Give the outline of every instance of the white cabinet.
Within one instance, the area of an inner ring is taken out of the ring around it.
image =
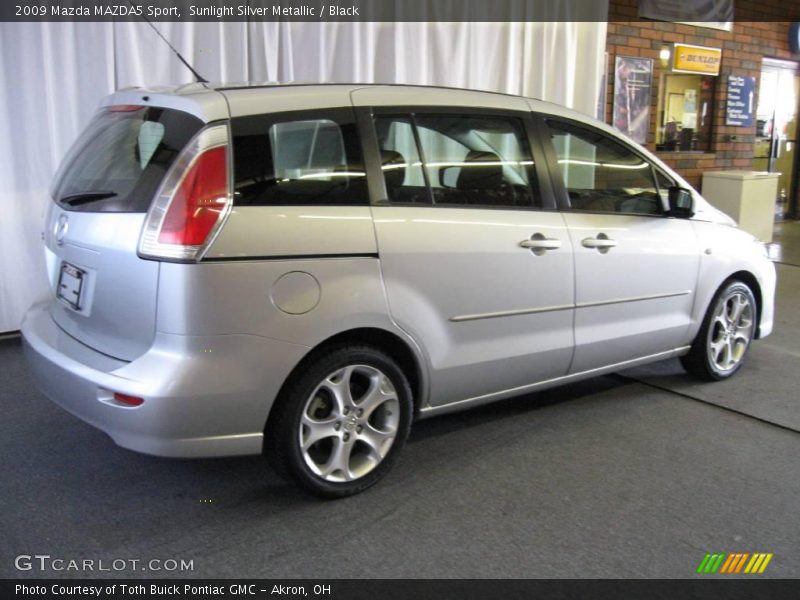
[[[773,173],[750,171],[712,171],[703,174],[702,187],[702,194],[711,204],[736,220],[742,229],[751,233],[762,241],[768,243],[772,240],[779,173]]]

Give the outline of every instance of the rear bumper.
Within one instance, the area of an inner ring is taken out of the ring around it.
[[[26,358],[37,386],[46,396],[69,412],[106,433],[120,446],[147,454],[174,457],[209,457],[257,454],[261,452],[266,418],[283,381],[307,351],[306,347],[250,335],[194,336],[156,334],[152,347],[143,355],[129,363],[110,358],[81,344],[61,330],[50,317],[47,302],[30,308],[21,327]],[[128,407],[116,404],[113,399],[114,391],[145,399],[140,407]]]

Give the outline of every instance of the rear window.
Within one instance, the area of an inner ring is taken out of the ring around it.
[[[181,150],[203,124],[199,119],[186,113],[172,109],[138,106],[115,106],[102,109],[78,139],[66,157],[52,189],[54,201],[67,210],[94,212],[146,212],[161,180]]]

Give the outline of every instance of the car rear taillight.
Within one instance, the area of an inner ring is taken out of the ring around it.
[[[135,112],[146,107],[142,105],[111,105],[106,108],[109,112]]]
[[[139,244],[139,253],[142,257],[149,258],[185,261],[195,261],[199,259],[212,240],[230,209],[231,201],[228,166],[228,125],[214,125],[203,129],[193,138],[179,156],[166,176],[148,213]]]
[[[161,226],[158,239],[159,243],[195,246],[203,244],[219,218],[226,204],[228,191],[227,178],[227,156],[226,147],[216,147],[201,154],[186,174],[174,194]]]

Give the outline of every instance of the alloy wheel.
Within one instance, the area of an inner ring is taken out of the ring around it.
[[[733,290],[720,298],[712,318],[708,333],[707,350],[710,361],[714,367],[722,373],[734,370],[742,361],[753,335],[754,329],[754,308],[748,296],[739,290]]]
[[[396,438],[400,422],[400,410],[398,393],[390,378],[377,367],[355,363],[333,371],[322,380],[306,400],[301,417],[297,439],[304,462],[314,474],[329,482],[349,482],[365,476],[378,466],[388,454]]]

